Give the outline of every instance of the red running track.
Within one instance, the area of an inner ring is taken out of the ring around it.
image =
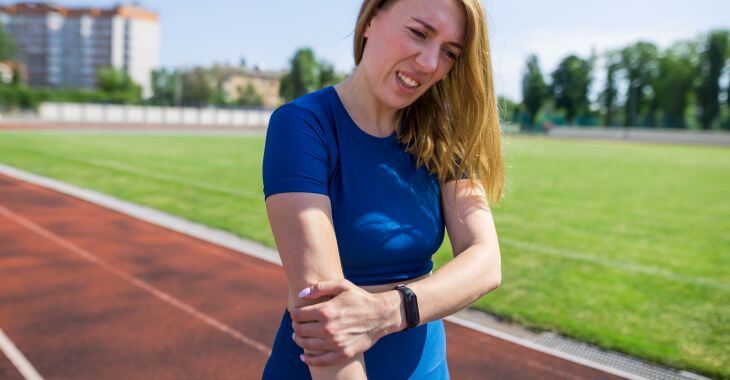
[[[0,327],[41,376],[48,378],[94,378],[117,379],[142,378],[167,379],[180,378],[259,379],[286,304],[287,282],[281,267],[51,190],[0,175]],[[453,379],[607,379],[615,376],[496,338],[445,321],[449,365]],[[4,355],[0,355],[0,378],[22,379],[20,373]]]

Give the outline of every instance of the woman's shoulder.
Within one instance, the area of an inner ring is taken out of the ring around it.
[[[267,135],[274,134],[283,134],[293,132],[300,136],[306,135],[310,138],[303,140],[316,140],[325,146],[336,147],[335,126],[337,122],[335,118],[335,108],[332,103],[332,93],[327,92],[335,90],[329,86],[325,88],[303,95],[280,106],[273,111],[268,122]]]
[[[329,86],[306,94],[283,104],[274,110],[274,114],[279,114],[283,113],[294,116],[294,115],[316,123],[321,124],[330,119],[328,116],[331,112],[332,108],[332,99],[330,91],[333,89]]]

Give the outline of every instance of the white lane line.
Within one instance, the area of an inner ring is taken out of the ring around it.
[[[177,299],[171,295],[160,290],[144,281],[130,275],[105,261],[88,251],[58,236],[36,224],[0,205],[0,214],[8,218],[53,242],[65,248],[79,256],[99,266],[120,278],[189,314],[220,331],[261,352],[267,355],[271,353],[270,348],[266,345],[244,335],[240,332],[208,315]]]
[[[240,253],[273,263],[280,266],[282,265],[278,252],[257,242],[243,239],[234,234],[200,224],[154,209],[119,199],[97,191],[81,188],[69,183],[35,174],[11,166],[0,164],[0,173],[20,180],[24,182],[56,191],[108,209],[113,210],[140,220],[175,231],[214,244],[236,251]]]
[[[0,328],[0,349],[26,380],[42,380],[43,378],[25,357],[22,353],[5,334]]]

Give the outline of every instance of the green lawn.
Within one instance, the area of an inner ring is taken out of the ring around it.
[[[478,301],[475,306],[519,323],[559,333],[661,363],[714,376],[730,378],[730,148],[548,140],[540,138],[508,137],[505,141],[508,183],[504,201],[493,209],[500,239],[503,267],[503,286]],[[210,225],[274,247],[264,208],[261,178],[262,137],[230,136],[112,135],[39,132],[1,132],[0,137],[0,162],[100,191]],[[445,263],[451,255],[447,239],[436,257],[437,265]]]

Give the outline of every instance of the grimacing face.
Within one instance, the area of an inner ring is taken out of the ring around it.
[[[377,12],[363,33],[367,40],[360,63],[363,67],[367,80],[376,96],[383,104],[396,109],[407,107],[436,83],[446,76],[463,49],[466,21],[466,15],[462,3],[457,0],[398,0]]]

